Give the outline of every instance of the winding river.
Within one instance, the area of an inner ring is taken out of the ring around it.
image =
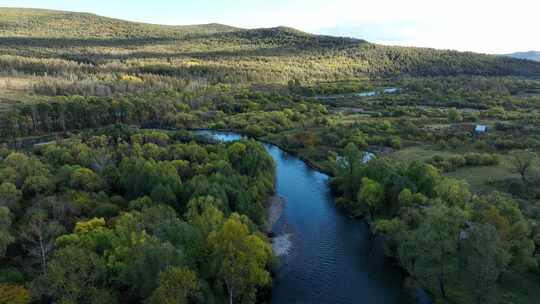
[[[282,215],[272,229],[275,236],[289,235],[292,245],[288,254],[281,256],[280,265],[276,273],[272,294],[272,303],[375,303],[379,304],[394,303],[413,303],[402,287],[403,279],[400,271],[384,263],[383,251],[381,241],[370,237],[368,227],[360,221],[351,219],[335,207],[327,184],[329,177],[311,168],[298,158],[287,153],[273,145],[264,144],[276,165],[276,192],[285,202]],[[220,141],[234,141],[243,137],[234,133],[210,131],[198,131],[199,134],[208,135]]]

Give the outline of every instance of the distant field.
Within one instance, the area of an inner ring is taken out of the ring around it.
[[[518,176],[509,172],[508,168],[502,164],[498,166],[490,166],[468,167],[461,168],[454,172],[447,173],[447,175],[455,178],[460,179],[466,180],[474,191],[484,193],[498,189],[490,185],[487,183],[507,180],[508,178],[513,177],[517,178]]]
[[[483,193],[495,190],[498,190],[494,187],[489,185],[489,183],[507,180],[509,178],[517,178],[518,176],[510,172],[506,160],[502,157],[502,163],[497,166],[486,166],[464,167],[452,172],[446,173],[446,175],[454,178],[466,180],[474,191]],[[443,150],[445,151],[437,150],[432,146],[413,146],[398,151],[393,154],[393,157],[406,162],[425,161],[431,158],[435,155],[439,155],[443,157],[447,157],[458,154],[464,151]]]
[[[27,77],[0,77],[0,90],[3,90],[2,94],[6,92],[4,91],[28,91],[37,80],[33,78]]]
[[[399,160],[408,162],[421,161],[425,161],[434,156],[434,155],[438,155],[446,157],[456,154],[446,150],[443,151],[437,150],[432,146],[414,146],[412,147],[408,147],[395,152],[392,156]]]

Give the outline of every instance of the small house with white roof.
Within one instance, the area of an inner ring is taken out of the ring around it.
[[[487,132],[487,126],[485,125],[477,124],[475,128],[475,132],[478,134],[482,134]]]

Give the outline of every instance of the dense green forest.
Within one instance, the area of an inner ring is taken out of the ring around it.
[[[424,287],[437,303],[535,303],[540,296],[540,70],[539,62],[479,54],[429,49],[383,46],[356,39],[312,35],[288,28],[246,30],[215,24],[196,26],[165,26],[134,23],[86,14],[42,10],[0,9],[0,303],[251,303],[268,301],[272,284],[271,271],[275,261],[263,228],[267,221],[267,208],[274,189],[274,165],[262,145],[252,140],[226,144],[212,142],[183,130],[202,128],[232,130],[281,147],[332,176],[330,183],[337,205],[352,216],[367,221],[373,234],[384,236],[387,260],[405,271],[409,288]],[[376,156],[365,163],[366,151]]]
[[[184,133],[144,132],[122,128],[114,128],[95,135],[85,134],[68,138],[59,143],[44,146],[25,153],[2,149],[1,154],[0,175],[3,179],[0,188],[2,233],[0,246],[2,257],[11,258],[1,267],[0,280],[9,284],[27,282],[27,287],[0,294],[0,301],[5,304],[11,296],[20,304],[30,298],[29,287],[35,299],[52,300],[61,303],[117,303],[120,298],[151,303],[173,303],[178,296],[180,301],[220,302],[230,297],[240,302],[256,300],[258,287],[266,288],[270,285],[269,266],[272,260],[267,238],[259,229],[265,222],[264,212],[267,200],[273,189],[273,163],[260,144],[249,142],[220,145],[197,142]],[[3,289],[12,286],[1,283]]]

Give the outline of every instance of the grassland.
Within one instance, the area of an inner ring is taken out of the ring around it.
[[[452,172],[446,173],[447,176],[467,181],[474,192],[481,193],[488,193],[498,189],[494,184],[503,182],[508,180],[520,178],[517,174],[511,172],[509,163],[505,156],[500,155],[501,163],[495,166],[486,166],[464,167]],[[432,158],[436,155],[444,157],[448,157],[457,155],[461,155],[466,152],[471,152],[471,149],[451,150],[441,150],[434,146],[426,145],[420,145],[405,148],[395,152],[392,156],[402,161],[409,162],[417,161],[424,162]]]

